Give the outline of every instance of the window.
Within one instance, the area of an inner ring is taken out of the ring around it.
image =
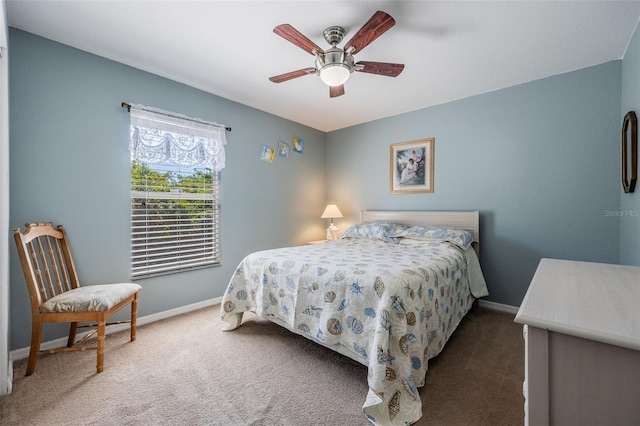
[[[132,159],[131,170],[131,249],[132,277],[139,277],[220,264],[219,229],[219,172],[214,173],[211,169],[201,168],[190,169],[166,164],[148,166]]]
[[[210,266],[220,265],[220,171],[224,165],[224,127],[217,124],[212,136],[198,125],[193,129],[194,124],[181,116],[149,109],[139,113],[132,105],[131,117],[131,272],[134,279]],[[205,123],[209,127],[216,123]]]

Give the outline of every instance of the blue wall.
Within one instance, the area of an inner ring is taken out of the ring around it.
[[[11,51],[10,70],[10,227],[22,227],[25,222],[50,220],[67,228],[81,279],[86,283],[129,281],[129,132],[129,117],[121,102],[139,103],[225,124],[234,128],[228,135],[227,166],[222,173],[222,266],[138,281],[142,286],[139,317],[221,296],[235,268],[245,255],[256,250],[299,243],[324,237],[325,222],[320,216],[325,206],[325,134],[315,130],[142,71],[11,28],[9,41]],[[27,293],[15,249],[11,245],[10,346],[12,350],[30,345],[30,311]],[[258,160],[262,144],[276,147],[279,139],[290,142],[293,136],[302,137],[305,143],[303,155],[292,153],[287,161],[277,158],[271,166]],[[65,335],[67,328],[45,327],[44,341]]]
[[[620,233],[620,263],[630,265],[640,266],[640,182],[636,182],[635,193],[625,193],[620,188],[621,200],[619,213],[621,222]],[[634,35],[628,47],[622,63],[622,103],[620,124],[628,111],[634,111],[640,119],[640,28],[636,28]]]
[[[327,139],[327,194],[342,210],[347,217],[337,225],[343,228],[357,220],[360,209],[450,210],[479,210],[481,215],[481,260],[490,292],[488,300],[516,306],[520,304],[539,261],[543,257],[614,263],[619,262],[619,219],[605,215],[605,210],[618,210],[620,203],[619,137],[620,129],[621,60],[601,65],[329,133]],[[435,136],[435,192],[431,194],[389,194],[389,144]]]
[[[222,266],[139,281],[144,287],[139,312],[143,316],[221,296],[237,263],[251,251],[323,238],[326,223],[318,218],[327,201],[338,204],[346,218],[335,220],[341,230],[358,221],[361,209],[452,210],[481,210],[481,259],[491,294],[487,300],[519,306],[540,258],[549,257],[612,263],[640,264],[640,218],[631,216],[620,217],[606,212],[640,209],[640,189],[634,194],[622,194],[620,182],[620,119],[629,109],[638,112],[640,95],[640,43],[637,30],[625,59],[325,134],[324,133],[159,77],[14,29],[10,29],[10,190],[10,225],[15,228],[28,221],[50,220],[67,226],[81,277],[87,282],[129,280],[129,191],[128,114],[119,106],[122,101],[139,103],[223,123],[234,128],[228,136],[227,167],[222,174]],[[393,195],[389,193],[389,144],[435,136],[435,192],[431,194]],[[29,346],[29,301],[17,257],[11,250],[11,349]],[[305,139],[305,152],[267,166],[257,159],[263,143],[275,147],[279,139],[289,141],[293,135]],[[57,328],[46,331],[45,340],[63,336],[67,329]]]

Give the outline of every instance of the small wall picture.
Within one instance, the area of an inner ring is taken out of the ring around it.
[[[394,144],[390,145],[390,192],[393,194],[408,193],[433,193],[434,147],[435,139],[432,138],[418,140]]]
[[[269,164],[272,164],[275,156],[275,150],[263,144],[261,152],[260,159],[260,160]]]
[[[303,153],[304,147],[304,143],[303,139],[297,137],[293,137],[292,143],[294,152],[301,154]]]
[[[289,144],[286,143],[282,141],[278,141],[278,155],[279,157],[284,159],[288,159],[290,150]]]

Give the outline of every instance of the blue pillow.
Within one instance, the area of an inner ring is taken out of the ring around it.
[[[357,238],[378,239],[392,243],[398,243],[400,239],[390,236],[391,233],[395,233],[407,228],[405,225],[396,224],[391,222],[367,222],[365,223],[355,224],[350,227],[342,234],[341,238]]]
[[[398,230],[387,235],[390,238],[406,238],[420,240],[437,240],[449,242],[465,250],[470,246],[473,241],[472,235],[466,230],[459,228],[455,228],[435,226],[413,226]]]

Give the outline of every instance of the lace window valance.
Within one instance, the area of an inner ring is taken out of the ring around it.
[[[206,167],[216,171],[222,170],[225,166],[225,152],[226,138],[224,125],[192,118],[182,115],[158,109],[132,104],[130,108],[131,128],[130,150],[132,158],[142,163],[157,164],[170,162],[177,165],[189,167]]]

